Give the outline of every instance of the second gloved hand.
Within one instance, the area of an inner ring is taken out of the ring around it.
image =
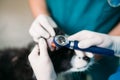
[[[38,80],[56,80],[57,77],[52,63],[48,53],[47,50],[47,45],[44,39],[41,38],[39,41],[39,47],[36,45],[30,54],[29,57],[28,57],[33,70],[37,79]],[[39,51],[40,54],[38,54]]]
[[[115,37],[104,34],[99,33],[85,30],[79,32],[75,34],[74,34],[67,39],[72,40],[76,40],[80,41],[78,45],[79,47],[85,49],[83,48],[87,48],[91,46],[97,46],[105,48],[111,49],[115,51],[115,56],[120,56],[119,51],[120,53],[119,47],[120,43],[119,39],[120,41],[120,37]]]
[[[38,39],[41,37],[43,37],[47,39],[48,38],[52,36],[55,36],[55,32],[53,28],[57,27],[56,23],[55,23],[51,17],[46,15],[39,15],[34,21],[31,26],[29,32],[32,37],[33,37],[34,41],[38,42]]]

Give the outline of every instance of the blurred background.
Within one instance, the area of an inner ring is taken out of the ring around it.
[[[29,7],[28,0],[0,0],[0,49],[12,47],[12,48],[16,47],[18,48],[22,47],[27,46],[28,43],[32,41],[32,40],[31,36],[30,36],[28,31],[31,24],[33,20],[33,18]]]

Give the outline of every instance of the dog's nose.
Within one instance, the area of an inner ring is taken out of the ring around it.
[[[83,59],[84,60],[88,62],[90,62],[90,58],[86,56],[84,56]]]

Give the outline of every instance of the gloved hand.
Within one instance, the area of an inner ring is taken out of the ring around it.
[[[36,76],[37,80],[56,80],[57,77],[55,72],[54,69],[53,65],[47,51],[47,45],[44,39],[41,38],[39,41],[39,49],[37,45],[36,45],[28,57],[33,70]],[[37,53],[40,52],[40,54]]]
[[[105,48],[111,49],[115,51],[115,56],[119,56],[120,58],[120,52],[119,48],[120,44],[120,37],[115,37],[104,34],[94,32],[85,30],[79,32],[75,34],[74,34],[67,38],[70,40],[76,40],[80,41],[78,45],[79,47],[85,49],[83,48],[88,48],[88,47],[96,45],[97,46]]]
[[[32,36],[34,41],[38,42],[38,39],[41,37],[47,38],[47,39],[51,37],[51,36],[55,36],[55,32],[54,32],[53,28],[57,27],[56,23],[54,22],[50,16],[43,15],[39,15],[34,21],[31,26],[29,30],[30,35]]]

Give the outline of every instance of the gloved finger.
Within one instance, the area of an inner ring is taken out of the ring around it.
[[[48,16],[49,22],[53,28],[57,28],[57,24],[49,17]]]
[[[93,38],[82,40],[78,43],[78,47],[80,48],[84,48],[82,49],[87,48],[88,48],[88,47],[101,44],[103,41],[101,38],[97,37],[96,37],[94,38]]]
[[[46,23],[40,25],[45,29],[43,30],[46,30],[49,34],[51,36],[55,36],[55,32],[51,25],[52,24]]]
[[[93,58],[94,56],[94,54],[90,52],[85,52],[85,55],[90,58]]]
[[[38,38],[34,38],[33,36],[33,40],[38,43],[39,39]]]
[[[48,46],[51,51],[54,51],[55,47],[52,46],[53,42],[53,38],[55,37],[49,37],[51,38],[47,39],[47,42]]]
[[[78,41],[91,38],[95,36],[95,33],[90,31],[84,30],[82,31],[81,31],[68,37],[68,40],[80,40]]]
[[[51,36],[55,36],[55,32],[52,26],[48,20],[47,21],[47,16],[46,19],[43,15],[43,18],[41,15],[41,19],[38,19],[40,23],[41,26],[42,24],[42,26],[50,35]]]
[[[30,60],[35,58],[38,57],[38,46],[36,45],[33,49],[31,53],[29,54],[28,59]]]
[[[104,40],[103,41],[102,43],[97,46],[101,47],[110,48],[113,43],[112,40],[109,36],[103,35],[102,35]]]
[[[42,38],[40,38],[39,41],[39,46],[40,50],[39,48],[40,52],[40,57],[42,58],[49,57],[47,49],[47,45],[46,41]]]
[[[32,37],[37,39],[42,36],[42,37],[46,38],[50,38],[48,37],[50,36],[48,32],[43,29],[39,24],[40,23],[35,22],[37,23],[33,23],[31,29],[29,30],[29,34],[30,33]]]
[[[84,57],[84,55],[89,56],[87,57],[93,58],[94,56],[94,54],[90,52],[84,52],[79,50],[75,50],[75,54],[81,56],[79,57]]]

